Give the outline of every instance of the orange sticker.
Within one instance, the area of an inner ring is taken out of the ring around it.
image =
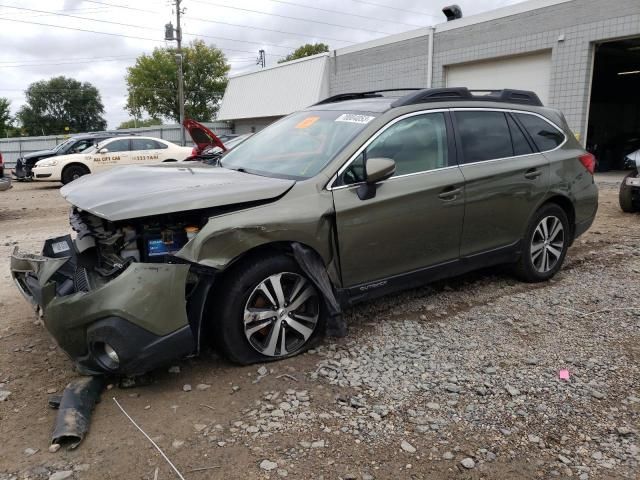
[[[317,116],[311,116],[313,117],[308,117],[300,122],[294,127],[297,129],[304,129],[309,127],[319,120],[321,118]]]

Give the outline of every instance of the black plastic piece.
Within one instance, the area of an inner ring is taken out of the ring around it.
[[[376,98],[383,97],[382,93],[386,92],[407,91],[419,91],[423,89],[413,87],[411,88],[405,88],[385,89],[365,92],[361,92],[345,93],[335,95],[327,98],[313,105],[319,105],[333,103],[350,100],[359,99],[372,98]]]
[[[89,377],[82,377],[71,382],[65,389],[61,399],[49,399],[49,405],[59,409],[52,436],[52,444],[67,444],[71,450],[78,446],[88,431],[92,412],[94,405],[98,402],[105,385],[105,379],[99,375]]]
[[[461,7],[456,4],[452,4],[454,5],[447,6],[442,9],[442,11],[445,15],[447,17],[447,21],[450,21],[462,18],[462,12]]]
[[[395,101],[391,105],[392,108],[403,106],[432,102],[451,101],[479,101],[523,104],[537,106],[544,106],[539,98],[534,92],[530,91],[509,89],[497,90],[470,90],[465,87],[454,87],[450,88],[440,88],[424,89],[414,93],[409,94]],[[474,95],[474,92],[482,92],[482,95]]]

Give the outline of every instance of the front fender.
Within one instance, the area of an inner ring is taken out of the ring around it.
[[[313,248],[322,258],[326,266],[333,260],[332,235],[333,218],[334,212],[331,192],[319,192],[308,188],[294,189],[284,197],[275,202],[210,218],[208,222],[201,230],[196,237],[186,244],[176,255],[190,262],[197,263],[220,270],[224,269],[242,254],[258,246],[276,242],[298,242]]]

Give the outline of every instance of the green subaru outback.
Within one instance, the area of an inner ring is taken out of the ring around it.
[[[560,111],[543,107],[535,93],[513,90],[474,93],[464,88],[418,89],[395,99],[383,91],[337,95],[276,122],[225,155],[217,166],[158,165],[122,167],[78,179],[60,190],[72,206],[69,218],[75,235],[46,240],[41,256],[14,251],[11,261],[12,274],[19,289],[43,315],[45,326],[83,373],[139,374],[182,356],[197,354],[202,345],[211,341],[234,362],[247,363],[284,358],[304,351],[324,334],[345,334],[341,310],[355,303],[491,265],[511,264],[518,277],[527,282],[547,281],[557,273],[573,240],[590,228],[598,207],[598,193],[593,177],[595,159],[578,144]]]

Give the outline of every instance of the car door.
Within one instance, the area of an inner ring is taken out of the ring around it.
[[[130,139],[126,138],[118,138],[104,143],[100,146],[99,150],[92,154],[92,163],[91,172],[97,172],[101,171],[120,165],[125,165],[129,163],[130,159]]]
[[[336,217],[338,244],[343,286],[350,287],[421,269],[430,266],[457,260],[464,212],[463,177],[455,162],[453,138],[448,134],[450,127],[447,111],[412,113],[394,120],[374,135],[339,172],[332,187]],[[367,160],[376,157],[392,158],[396,164],[396,172],[394,176],[378,184],[374,197],[362,200],[356,192],[364,181],[363,174]]]
[[[132,141],[131,164],[138,164],[157,163],[167,159],[162,155],[163,150],[160,147],[161,144],[155,140],[150,138],[134,138]]]
[[[461,170],[465,180],[465,209],[461,248],[461,255],[466,256],[516,245],[523,236],[531,214],[547,192],[549,180],[549,163],[545,156],[537,152],[531,141],[509,111],[484,109],[452,109]]]

